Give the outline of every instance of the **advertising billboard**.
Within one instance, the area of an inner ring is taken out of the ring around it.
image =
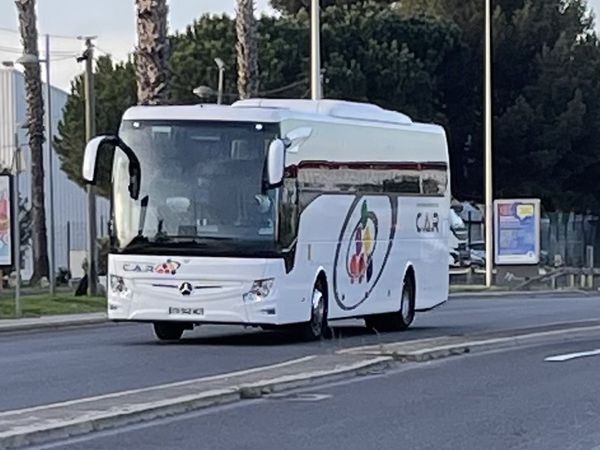
[[[0,174],[0,267],[9,267],[13,265],[14,258],[13,257],[14,252],[13,243],[13,232],[12,207],[12,179],[11,175],[5,174]]]
[[[539,263],[540,247],[540,210],[541,204],[539,199],[503,199],[494,201],[494,260],[496,265],[533,265]]]

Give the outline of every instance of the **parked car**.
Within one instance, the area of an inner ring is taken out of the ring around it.
[[[485,250],[485,241],[473,241],[469,246],[469,250],[470,258],[472,265],[479,266],[485,266],[486,255]]]
[[[450,227],[449,249],[450,255],[449,261],[452,261],[450,265],[452,267],[466,267],[470,266],[470,254],[467,245],[467,239],[468,231],[461,217],[451,208],[449,217]]]
[[[452,268],[456,268],[460,267],[460,262],[458,254],[455,250],[451,249],[449,253],[449,267]]]

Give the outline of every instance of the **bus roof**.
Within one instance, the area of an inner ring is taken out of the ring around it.
[[[252,122],[280,122],[287,119],[293,119],[322,122],[353,123],[369,126],[396,126],[412,128],[416,131],[443,132],[440,126],[414,123],[407,115],[398,112],[387,110],[373,104],[333,100],[269,99],[250,99],[236,102],[231,105],[201,104],[196,105],[160,106],[137,106],[130,108],[124,113],[123,120],[202,120]]]

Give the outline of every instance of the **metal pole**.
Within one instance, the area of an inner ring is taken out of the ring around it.
[[[312,100],[320,100],[322,97],[321,74],[320,43],[320,21],[319,0],[311,0],[311,96]]]
[[[472,239],[472,213],[470,210],[468,213],[468,247],[470,250]]]
[[[87,188],[88,214],[88,247],[87,251],[88,257],[87,273],[88,285],[88,296],[96,295],[97,291],[96,266],[96,237],[97,233],[96,214],[96,204],[95,193],[92,185],[88,183]],[[93,48],[92,39],[88,37],[85,41],[86,48],[85,53],[85,100],[86,136],[87,141],[91,140],[95,135],[95,102],[94,91],[93,68]]]
[[[18,129],[14,135],[15,150],[14,157],[14,172],[13,201],[13,213],[14,217],[13,222],[15,225],[14,235],[15,239],[14,245],[15,259],[15,270],[16,274],[15,287],[15,296],[14,300],[15,304],[15,313],[16,317],[20,317],[22,313],[20,300],[21,274],[21,254],[20,237],[19,202],[19,177],[21,156],[20,155],[20,147]]]
[[[47,105],[46,111],[47,119],[47,134],[48,156],[49,202],[50,229],[49,238],[49,251],[50,255],[49,262],[49,277],[50,295],[55,295],[55,275],[56,271],[55,264],[55,226],[54,203],[53,168],[53,148],[52,137],[53,133],[52,122],[52,112],[50,74],[50,39],[47,33],[45,37],[46,51],[46,59],[45,57],[46,73]]]
[[[485,7],[485,111],[485,249],[486,253],[485,266],[485,271],[486,287],[492,287],[493,263],[493,195],[492,172],[492,44],[491,15],[491,0],[486,0]]]
[[[71,244],[71,226],[70,221],[67,221],[66,226],[66,245],[67,251],[66,255],[67,259],[66,258],[67,264],[67,270],[70,274],[71,270],[70,258]]]
[[[218,89],[218,95],[217,102],[218,104],[222,104],[223,93],[224,87],[224,67],[219,67]]]

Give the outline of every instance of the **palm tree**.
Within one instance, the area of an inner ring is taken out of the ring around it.
[[[167,32],[167,24],[168,8],[166,0],[136,0],[138,44],[135,55],[138,103],[144,105],[162,104],[166,101],[168,93],[168,87],[169,71],[168,62],[169,46]]]
[[[238,91],[239,97],[243,99],[257,96],[259,84],[258,75],[258,46],[257,39],[256,24],[254,16],[254,4],[253,0],[237,0],[236,7],[236,24],[237,42],[236,47],[237,53],[238,75]]]
[[[40,72],[38,44],[38,35],[36,21],[35,0],[15,0],[24,54],[38,58],[38,62],[25,64],[25,85],[27,105],[27,116],[29,144],[31,155],[32,242],[33,262],[33,269],[32,282],[35,282],[49,275],[47,235],[46,225],[44,181],[43,146],[45,140],[44,131],[44,105]]]

